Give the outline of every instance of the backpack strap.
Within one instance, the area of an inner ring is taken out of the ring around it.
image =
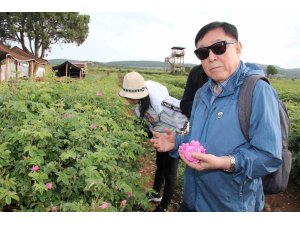
[[[263,80],[269,84],[270,84],[269,80],[265,77],[260,75],[250,75],[245,78],[241,88],[240,91],[238,101],[238,115],[239,119],[240,127],[245,138],[249,141],[249,132],[248,132],[250,125],[250,116],[251,118],[252,105],[253,91],[258,80]]]

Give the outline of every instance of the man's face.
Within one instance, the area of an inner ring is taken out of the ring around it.
[[[230,77],[237,68],[239,64],[241,51],[241,43],[235,40],[233,37],[226,35],[222,28],[217,28],[212,30],[205,34],[205,35],[202,39],[198,41],[197,45],[197,49],[203,47],[207,47],[218,42],[222,41],[226,41],[232,43],[236,41],[236,43],[232,44],[226,44],[226,51],[222,54],[218,55],[213,53],[211,49],[209,51],[209,56],[205,59],[201,60],[203,68],[206,74],[214,80],[215,82],[220,83]]]

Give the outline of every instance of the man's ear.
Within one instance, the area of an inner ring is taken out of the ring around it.
[[[238,56],[239,55],[241,55],[242,48],[242,44],[239,40],[236,44],[236,48]]]

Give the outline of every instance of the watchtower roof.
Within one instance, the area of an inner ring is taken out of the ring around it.
[[[170,49],[175,50],[184,50],[186,48],[182,47],[173,47]]]

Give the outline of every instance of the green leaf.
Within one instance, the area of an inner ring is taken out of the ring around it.
[[[15,194],[11,194],[11,198],[17,201],[19,201],[19,196],[16,195],[16,192]]]
[[[7,205],[10,205],[11,203],[11,197],[7,195],[5,198],[5,201]]]
[[[60,156],[61,160],[64,161],[65,161],[70,158],[75,159],[77,155],[74,151],[70,150],[63,152]]]

